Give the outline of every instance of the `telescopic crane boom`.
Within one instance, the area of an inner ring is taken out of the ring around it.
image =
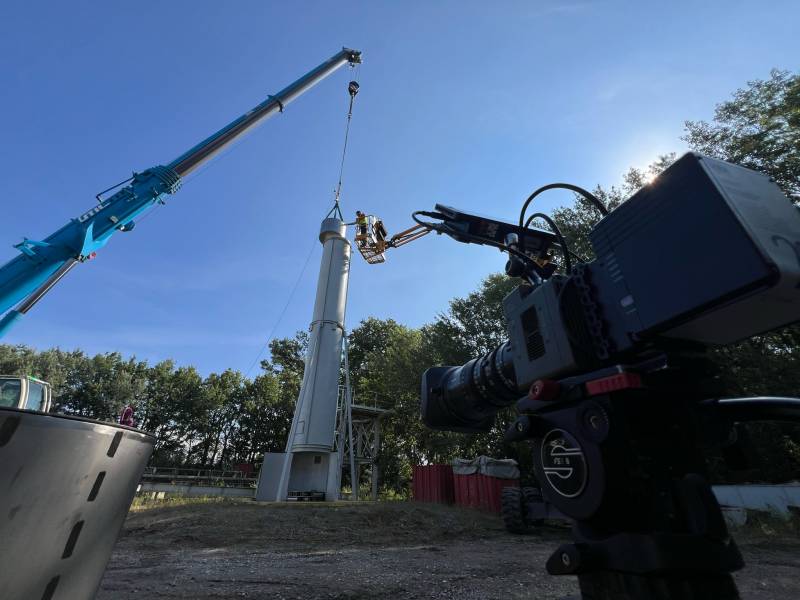
[[[0,337],[77,264],[91,259],[116,231],[129,232],[134,228],[136,218],[156,204],[163,204],[166,196],[175,193],[180,187],[182,179],[245,133],[277,112],[283,112],[286,105],[345,64],[361,63],[361,51],[343,48],[340,52],[195,146],[165,166],[152,167],[97,195],[98,204],[41,241],[26,238],[14,246],[22,253],[0,268],[0,314],[6,313],[0,321]],[[119,188],[111,197],[102,198],[103,194]],[[16,303],[20,303],[15,309],[10,310]]]

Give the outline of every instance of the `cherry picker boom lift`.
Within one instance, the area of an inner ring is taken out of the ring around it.
[[[472,214],[444,205],[436,204],[435,211],[417,211],[412,214],[415,225],[394,235],[387,239],[377,233],[375,225],[380,220],[373,215],[369,215],[366,235],[357,230],[355,238],[356,246],[368,264],[379,264],[385,262],[385,253],[388,249],[400,247],[416,240],[432,232],[448,235],[461,242],[492,246],[503,249],[507,248],[510,240],[514,240],[511,252],[524,256],[535,264],[539,276],[549,276],[557,266],[553,261],[553,249],[560,252],[565,244],[552,232],[533,227],[516,227],[503,222]],[[419,218],[420,215],[435,221],[426,221]]]
[[[132,175],[129,179],[98,194],[96,205],[43,240],[25,239],[14,247],[22,253],[0,268],[0,315],[6,314],[0,321],[0,338],[75,266],[92,259],[116,231],[129,232],[134,229],[135,219],[157,204],[164,204],[166,196],[177,192],[184,177],[196,169],[249,130],[277,112],[283,112],[286,105],[345,64],[357,64],[361,62],[361,51],[345,48],[288,86],[198,144],[165,166],[156,166]],[[103,195],[119,188],[110,198]]]
[[[385,262],[385,252],[390,248],[396,248],[402,246],[426,235],[433,230],[428,226],[423,224],[418,224],[394,235],[388,239],[378,234],[375,226],[378,220],[374,215],[368,215],[368,222],[366,234],[357,233],[355,239],[358,250],[368,264],[379,264]]]

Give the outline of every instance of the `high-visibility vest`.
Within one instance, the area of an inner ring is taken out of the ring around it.
[[[365,216],[357,217],[357,224],[361,226],[366,226],[368,222],[366,216],[364,215]]]

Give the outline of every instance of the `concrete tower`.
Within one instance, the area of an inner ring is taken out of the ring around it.
[[[339,456],[334,450],[338,395],[351,250],[346,234],[345,224],[337,218],[326,218],[322,223],[319,237],[323,250],[304,373],[285,453],[265,455],[256,496],[257,500],[284,501],[289,496],[295,497],[315,493],[325,493],[325,500],[338,500],[342,468]]]

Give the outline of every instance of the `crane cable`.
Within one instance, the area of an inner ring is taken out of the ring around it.
[[[359,84],[354,80],[349,82],[348,87],[348,91],[350,98],[344,140],[338,183],[335,192],[334,205],[326,217],[337,216],[342,220],[344,220],[339,204],[343,177],[343,171],[345,163],[346,154],[354,102],[356,96],[359,90]]]
[[[350,98],[344,141],[338,184],[335,193],[335,199],[333,207],[326,217],[337,216],[342,220],[344,220],[339,204],[348,139],[354,101],[359,89],[359,84],[355,81],[350,81],[348,85],[348,91]],[[259,361],[273,339],[276,332],[295,294],[316,247],[316,240],[315,240],[295,282],[285,304],[271,330],[267,338],[267,342],[263,345],[245,373],[245,377],[248,377],[252,370]]]
[[[317,246],[318,241],[314,240],[309,252],[294,284],[287,298],[286,302],[273,325],[266,342],[260,349],[245,373],[245,378],[249,377],[250,374],[263,355],[269,347],[285,314],[289,307],[300,284],[305,272]]]

